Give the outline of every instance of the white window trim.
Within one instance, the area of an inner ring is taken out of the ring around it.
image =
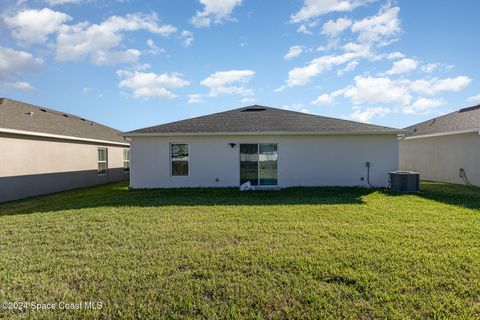
[[[130,172],[130,165],[131,159],[130,161],[131,153],[129,148],[124,148],[123,151],[122,155],[123,157],[123,172]],[[128,160],[125,160],[125,151],[128,151]],[[128,170],[125,170],[125,163],[127,163],[128,161]]]
[[[104,147],[98,147],[97,150],[97,174],[98,176],[102,176],[107,175],[108,171],[108,148]],[[99,160],[98,157],[98,151],[101,150],[101,149],[106,151],[105,152],[106,160]],[[101,164],[99,163],[104,163],[106,164],[106,168],[105,173],[102,173],[98,172],[98,164]]]
[[[175,178],[189,177],[191,173],[190,160],[190,143],[186,142],[169,142],[169,176]],[[188,163],[188,174],[186,175],[173,175],[173,169],[172,162],[175,161],[181,161],[179,160],[173,160],[172,157],[172,145],[176,145],[174,144],[185,144],[187,145],[187,149],[188,155],[186,160]]]

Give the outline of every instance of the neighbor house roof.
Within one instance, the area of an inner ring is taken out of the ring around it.
[[[105,142],[117,144],[127,145],[125,139],[120,135],[120,131],[114,129],[86,119],[70,114],[25,103],[7,98],[0,98],[0,132],[33,136],[39,136],[63,139],[78,140],[97,142]]]
[[[356,122],[279,109],[255,105],[213,114],[131,131],[124,134],[126,137],[149,135],[186,135],[190,134],[197,135],[231,134],[318,134],[335,134],[339,133],[350,134],[385,134],[404,133],[401,130],[387,127]]]
[[[405,128],[408,132],[407,136],[410,137],[445,134],[458,133],[472,131],[480,131],[480,105],[464,108],[457,111],[422,122]]]

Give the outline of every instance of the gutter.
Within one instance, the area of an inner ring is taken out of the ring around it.
[[[11,129],[0,128],[0,133],[4,133],[21,135],[41,137],[76,141],[89,142],[100,144],[118,145],[119,146],[129,147],[129,143],[127,142],[124,143],[105,140],[94,139],[75,137],[74,136],[60,135],[45,133],[28,131]]]
[[[444,136],[460,134],[471,133],[476,133],[480,134],[480,128],[473,128],[475,129],[457,130],[459,131],[444,132],[431,134],[427,134],[415,136],[406,137],[405,140],[409,140],[425,138],[437,137]]]
[[[185,136],[285,136],[326,135],[394,135],[405,134],[408,132],[404,130],[394,130],[390,131],[348,131],[344,132],[334,131],[327,131],[305,132],[199,132],[159,133],[142,133],[126,132],[121,135],[126,138],[139,137],[162,137]]]

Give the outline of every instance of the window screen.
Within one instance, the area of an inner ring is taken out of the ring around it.
[[[188,176],[189,172],[189,151],[188,144],[183,144],[173,143],[170,145],[171,151],[170,149],[171,157],[171,176]]]

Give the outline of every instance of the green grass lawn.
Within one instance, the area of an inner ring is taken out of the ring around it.
[[[305,318],[398,319],[411,318],[480,319],[480,188],[426,182],[422,184],[422,194],[398,195],[384,191],[355,188],[317,188],[246,192],[228,189],[156,190],[129,191],[125,182],[45,196],[0,205],[0,301],[20,301],[42,303],[60,303],[103,302],[100,310],[0,310],[0,318],[14,319],[43,318],[61,319],[96,318],[154,319],[163,318]]]

